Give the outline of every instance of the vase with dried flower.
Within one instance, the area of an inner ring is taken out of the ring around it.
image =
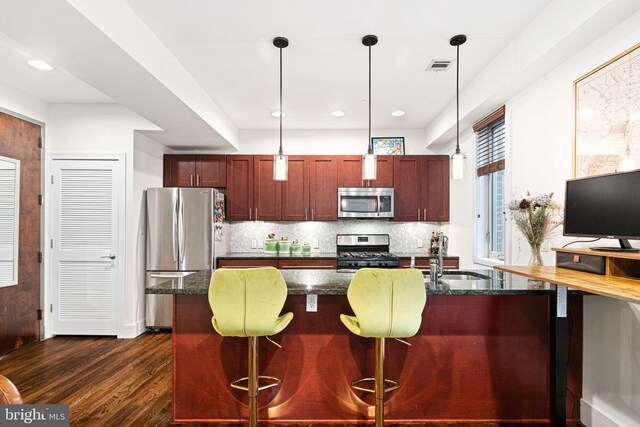
[[[512,200],[508,205],[509,215],[518,229],[526,239],[531,248],[531,256],[528,264],[534,266],[540,266],[544,264],[540,253],[542,245],[546,239],[548,239],[554,230],[563,223],[563,210],[561,205],[552,199],[553,193],[531,196],[528,191],[525,198]]]

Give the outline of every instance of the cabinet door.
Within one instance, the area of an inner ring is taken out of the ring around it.
[[[336,156],[337,165],[338,187],[365,187],[366,183],[362,179],[362,156]]]
[[[199,155],[196,160],[196,182],[199,187],[222,188],[226,187],[226,155]]]
[[[255,219],[253,209],[253,156],[247,155],[230,155],[226,157],[227,169],[227,189],[226,212],[226,218],[231,221],[243,221]]]
[[[384,155],[377,158],[377,179],[372,181],[362,181],[362,156],[336,156],[338,172],[338,187],[366,187],[393,188],[393,156]]]
[[[196,155],[164,155],[163,187],[192,187],[196,185]]]
[[[268,155],[260,156],[253,156],[254,167],[253,182],[253,205],[254,209],[253,220],[270,221],[276,221],[281,219],[281,182],[273,180],[273,167],[274,161],[273,156]]]
[[[309,177],[308,158],[301,156],[289,156],[288,163],[288,180],[282,183],[282,208],[281,217],[283,221],[304,221],[309,219]]]
[[[423,202],[422,203],[423,209],[422,220],[431,221],[449,221],[449,156],[445,155],[430,155],[428,156],[423,156],[422,165],[422,183],[421,181]]]
[[[394,156],[394,183],[395,189],[394,200],[394,220],[399,221],[411,221],[422,220],[423,213],[421,204],[422,200],[421,193],[421,156],[406,155],[402,156]]]
[[[337,220],[337,163],[335,157],[331,156],[310,156],[309,163],[309,179],[310,177],[309,193],[310,219],[317,221],[333,221]]]
[[[385,155],[383,156],[377,156],[377,179],[371,182],[369,186],[373,187],[382,188],[394,188],[394,156]]]

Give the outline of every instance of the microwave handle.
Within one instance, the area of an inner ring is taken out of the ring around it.
[[[381,205],[382,199],[380,195],[378,195],[377,200],[378,198],[377,207],[377,215],[379,218],[381,211]]]

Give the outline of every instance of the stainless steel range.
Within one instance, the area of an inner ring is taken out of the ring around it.
[[[372,234],[366,235],[344,234],[337,234],[338,269],[357,269],[366,267],[379,268],[397,268],[399,263],[398,257],[389,252],[389,235],[385,234]]]

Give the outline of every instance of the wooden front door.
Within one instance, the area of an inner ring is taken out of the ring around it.
[[[0,112],[0,156],[20,160],[20,188],[18,246],[19,252],[18,276],[16,285],[0,287],[0,354],[5,353],[29,343],[37,341],[40,337],[40,322],[37,317],[41,299],[41,277],[39,257],[41,234],[41,207],[38,202],[41,191],[41,151],[39,144],[41,133],[40,126]]]

